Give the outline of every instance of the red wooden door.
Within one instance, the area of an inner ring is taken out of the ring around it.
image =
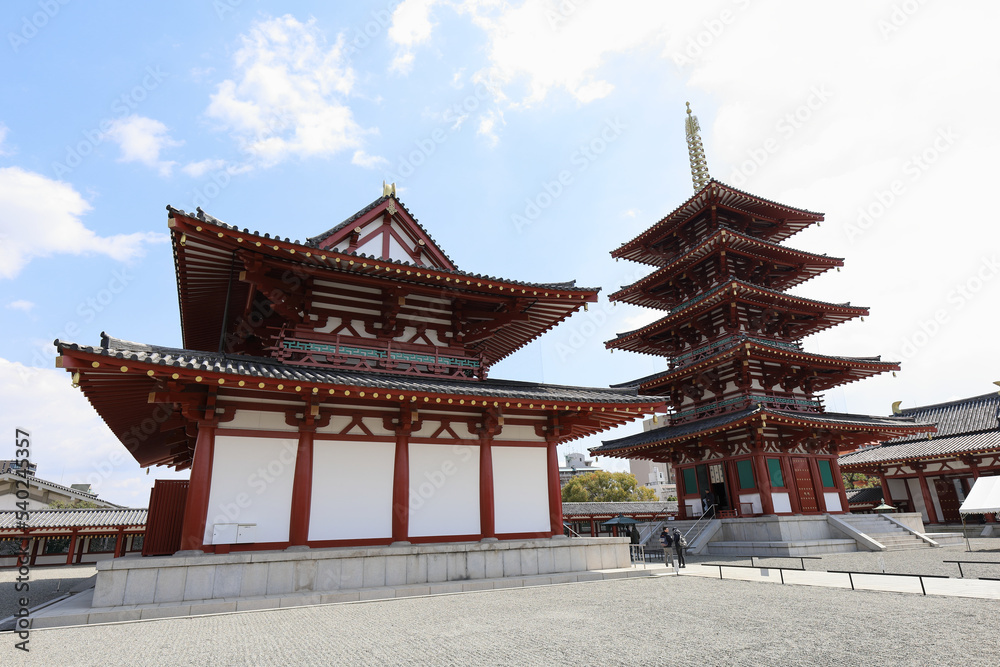
[[[953,480],[946,478],[935,478],[934,482],[941,509],[944,516],[943,520],[952,523],[961,523],[961,518],[959,511],[960,503],[956,491]]]
[[[816,494],[807,459],[799,457],[793,457],[791,461],[802,512],[819,512]]]

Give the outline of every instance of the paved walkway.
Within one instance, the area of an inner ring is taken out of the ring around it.
[[[907,665],[926,663],[931,637],[934,657],[964,665],[995,665],[1000,622],[996,601],[933,597],[717,580],[692,576],[620,580],[197,617],[33,631],[28,657],[13,649],[14,636],[0,634],[0,659],[6,665],[239,665],[463,665],[467,664],[570,665],[586,664],[643,665],[678,663],[705,665],[781,665],[853,664]]]

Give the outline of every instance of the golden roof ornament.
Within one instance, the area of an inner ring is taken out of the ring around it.
[[[700,126],[696,116],[691,113],[690,103],[686,101],[687,117],[685,121],[685,130],[689,153],[693,184],[695,192],[701,190],[710,180],[705,153],[700,135]]]
[[[383,179],[383,196],[396,196],[396,188],[395,183],[388,184]]]

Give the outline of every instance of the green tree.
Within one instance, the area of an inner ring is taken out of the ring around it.
[[[851,472],[842,472],[842,476],[845,489],[854,489],[874,487],[881,485],[880,477]]]
[[[562,489],[562,501],[567,502],[612,502],[635,501],[656,501],[656,496],[652,488],[639,485],[634,475],[622,472],[614,473],[599,471],[573,477]]]
[[[49,509],[79,509],[100,508],[100,505],[91,501],[81,500],[80,499],[71,502],[61,501],[54,501],[49,504]]]

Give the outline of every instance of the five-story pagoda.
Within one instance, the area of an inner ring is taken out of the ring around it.
[[[891,435],[933,430],[912,420],[826,412],[819,394],[825,390],[900,367],[881,358],[828,356],[806,351],[800,342],[804,337],[868,313],[865,307],[822,302],[788,294],[787,290],[843,263],[841,259],[792,249],[779,244],[789,237],[824,218],[822,214],[786,206],[738,190],[708,177],[697,121],[688,108],[687,131],[695,194],[677,209],[610,254],[656,267],[651,274],[611,295],[610,300],[665,310],[667,315],[646,326],[619,335],[605,346],[668,358],[668,369],[619,386],[637,387],[641,394],[664,396],[671,411],[667,424],[590,450],[597,455],[667,461],[674,465],[681,516],[700,516],[706,496],[729,515],[838,513],[849,511],[837,462],[838,454]]]

